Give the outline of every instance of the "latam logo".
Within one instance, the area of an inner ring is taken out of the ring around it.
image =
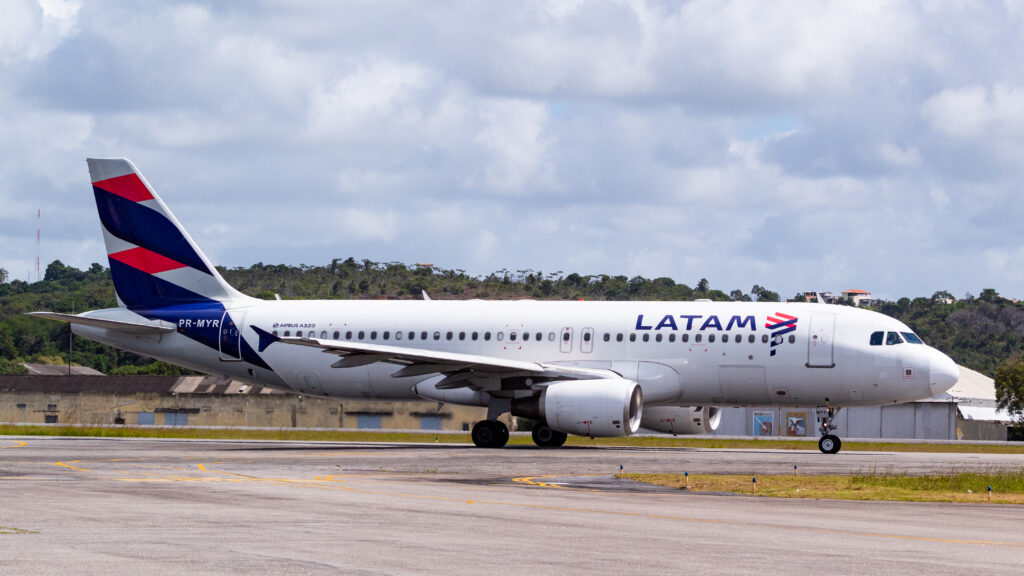
[[[771,331],[770,348],[770,356],[775,356],[777,351],[776,347],[784,342],[783,335],[796,331],[797,317],[777,312],[776,311],[775,316],[768,316],[765,327]]]

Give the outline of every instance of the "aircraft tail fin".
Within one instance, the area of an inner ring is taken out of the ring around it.
[[[96,202],[102,226],[112,276],[119,303],[130,309],[148,309],[179,305],[208,303],[247,298],[225,281],[131,161],[124,159],[87,159]]]

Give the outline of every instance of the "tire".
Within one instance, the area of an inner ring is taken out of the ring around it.
[[[841,439],[837,436],[829,434],[822,436],[819,440],[819,449],[822,453],[829,454],[835,454],[839,452],[841,448]]]
[[[497,436],[497,431],[490,420],[484,420],[478,422],[474,425],[471,433],[471,437],[475,445],[480,448],[492,448]]]
[[[545,425],[541,425],[534,428],[532,432],[532,437],[535,444],[541,447],[559,447],[563,445],[567,438],[567,434],[552,429]]]
[[[501,448],[505,446],[509,440],[510,434],[508,427],[503,423],[499,421],[493,421],[493,427],[495,428],[496,434],[494,441],[491,447],[496,448]]]

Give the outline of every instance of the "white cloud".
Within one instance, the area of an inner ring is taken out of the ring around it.
[[[550,138],[545,132],[549,114],[543,104],[520,100],[494,100],[481,103],[479,108],[480,126],[475,138],[477,143],[487,152],[481,184],[498,191],[526,193],[531,185],[546,188],[553,186],[554,170],[547,155],[551,145]]]
[[[34,60],[44,57],[57,47],[62,40],[74,32],[79,8],[79,2],[55,0],[11,0],[4,3],[4,13],[0,21],[0,64],[6,65],[26,60]]]
[[[927,99],[921,107],[921,113],[933,130],[949,137],[962,140],[979,140],[997,138],[1019,138],[1024,135],[1024,87],[998,84],[991,87],[974,85],[957,88],[945,89]]]

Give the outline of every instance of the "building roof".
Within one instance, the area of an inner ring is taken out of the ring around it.
[[[89,393],[87,392],[122,394],[150,393],[163,394],[212,394],[221,395],[244,394],[286,394],[266,387],[250,385],[236,381],[213,376],[195,376],[189,377],[167,376],[64,376],[0,376],[0,392]]]
[[[853,289],[849,289],[851,290],[846,290],[841,293],[846,294],[855,294],[870,295],[870,292],[864,291],[865,290]]]
[[[28,371],[28,376],[69,376],[69,367],[65,365],[24,364],[23,365]],[[71,366],[70,371],[72,376],[103,376],[105,375],[101,372],[91,368],[80,366]]]

